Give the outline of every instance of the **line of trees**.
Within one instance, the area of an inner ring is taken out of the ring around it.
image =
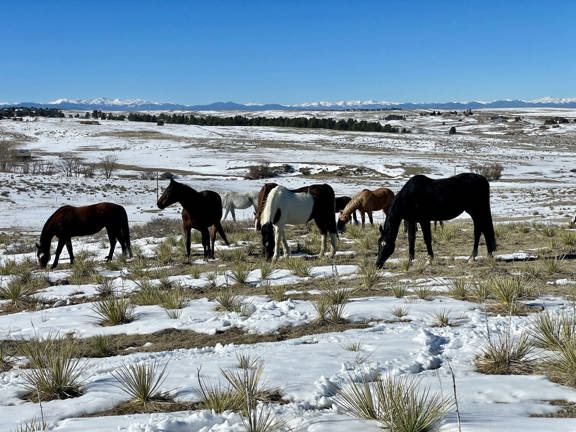
[[[149,122],[161,122],[175,124],[181,124],[205,126],[269,126],[303,128],[317,128],[341,130],[356,131],[402,133],[409,132],[404,128],[400,128],[387,124],[383,125],[378,122],[369,122],[364,120],[358,121],[351,118],[338,120],[330,118],[300,117],[291,118],[287,117],[249,117],[238,115],[232,117],[206,116],[201,116],[182,114],[174,114],[162,113],[158,115],[145,113],[135,112],[128,115],[128,120],[132,121]]]
[[[21,117],[31,116],[32,117],[41,117],[62,118],[66,116],[61,110],[54,108],[44,108],[22,107],[5,107],[0,109],[0,119],[4,118]]]

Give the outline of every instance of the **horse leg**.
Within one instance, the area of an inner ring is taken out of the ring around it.
[[[367,212],[369,220],[372,226],[373,224],[374,226],[373,221],[373,216],[371,211],[369,211]]]
[[[107,261],[109,261],[113,258],[113,254],[115,249],[116,243],[116,233],[112,232],[111,230],[107,228],[107,232],[110,244],[110,248],[108,256],[106,258]],[[124,251],[124,247],[122,247],[123,249],[123,253]]]
[[[235,209],[235,208],[233,205],[230,210],[233,221],[236,222]]]
[[[360,211],[361,219],[361,225],[363,229],[365,225],[365,212],[362,210],[358,210]]]
[[[222,219],[223,220],[225,220],[230,210],[229,206],[226,206],[224,215]]]
[[[336,233],[332,232],[328,234],[330,234],[331,245],[331,249],[330,256],[331,258],[335,256],[336,250],[336,243],[337,237]]]
[[[59,259],[59,257],[63,248],[66,243],[66,239],[59,239],[58,242],[53,263],[51,268],[53,269],[57,266]],[[70,251],[69,254],[70,256]]]
[[[190,258],[191,250],[191,228],[183,228],[183,229],[185,236],[185,242],[186,254],[188,260]]]
[[[66,242],[66,246],[69,256],[71,265],[72,264],[74,263],[74,256],[72,247],[71,238],[68,238]]]
[[[408,231],[409,253],[409,262],[410,264],[413,260],[415,255],[415,249],[416,227],[416,222],[408,222]]]
[[[322,233],[321,236],[321,246],[319,255],[321,258],[324,254],[326,249],[327,239],[327,235],[324,233]]]
[[[206,259],[210,258],[210,249],[209,234],[208,229],[209,228],[205,227],[200,230],[202,238],[202,242],[204,253],[204,258]]]
[[[428,263],[429,265],[432,261],[434,257],[432,246],[431,228],[430,223],[429,221],[425,222],[420,222],[420,224],[422,231],[423,236],[426,246],[428,254]]]
[[[468,259],[468,261],[475,261],[478,251],[479,240],[482,232],[482,228],[480,222],[475,218],[473,219],[474,229],[474,240],[473,249],[471,255]]]
[[[272,258],[272,262],[278,261],[277,260],[279,255],[280,247],[280,240],[281,242],[280,235],[280,229],[275,224],[274,227],[274,238],[275,242],[274,247],[274,253]]]
[[[215,244],[216,232],[216,226],[212,226],[210,230],[210,235],[211,253],[211,258],[214,259]]]
[[[356,216],[356,211],[354,211],[353,210],[352,215],[354,222],[354,224],[357,225],[358,223],[357,214]]]
[[[284,254],[285,258],[289,258],[291,253],[290,248],[287,242],[285,234],[285,227],[280,227],[279,230],[281,234],[282,248],[283,246]]]

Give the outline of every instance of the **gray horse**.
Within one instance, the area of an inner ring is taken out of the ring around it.
[[[224,220],[230,212],[233,220],[236,222],[235,209],[245,209],[253,206],[256,211],[256,207],[258,192],[238,192],[230,191],[222,194],[222,204],[225,211],[223,219]]]

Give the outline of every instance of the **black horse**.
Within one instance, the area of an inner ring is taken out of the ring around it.
[[[202,234],[202,242],[205,258],[214,258],[214,249],[216,233],[218,232],[224,241],[226,245],[230,245],[220,222],[222,215],[222,203],[220,195],[216,192],[208,190],[202,191],[197,191],[189,186],[171,179],[169,185],[158,200],[157,205],[161,210],[178,201],[183,207],[182,213],[183,229],[186,236],[186,254],[189,259],[191,252],[191,228],[197,229]]]
[[[449,178],[433,180],[423,175],[413,176],[403,187],[394,199],[385,222],[384,228],[380,227],[380,233],[378,255],[376,266],[381,268],[395,249],[395,243],[402,220],[406,220],[408,224],[409,256],[411,262],[414,257],[416,230],[416,223],[420,224],[428,253],[429,259],[433,259],[430,222],[447,220],[455,218],[465,211],[472,217],[474,225],[474,245],[470,259],[476,259],[480,235],[484,233],[488,255],[491,256],[496,247],[495,237],[490,208],[490,197],[489,184],[485,177],[472,173],[462,173]]]

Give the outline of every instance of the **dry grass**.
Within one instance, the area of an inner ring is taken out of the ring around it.
[[[495,339],[490,337],[480,353],[475,360],[475,364],[478,371],[485,374],[496,374],[500,375],[515,374],[525,374],[531,372],[534,368],[534,351],[527,335],[523,334],[515,338],[509,332],[505,332]]]

